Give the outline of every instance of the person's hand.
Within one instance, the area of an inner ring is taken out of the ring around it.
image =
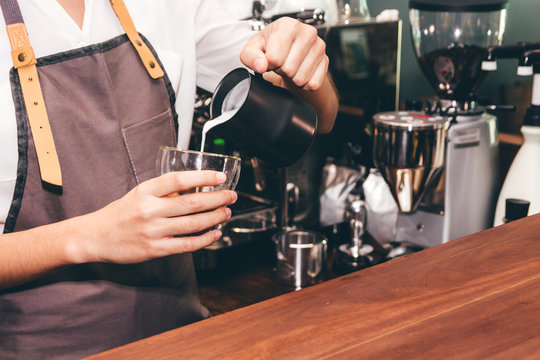
[[[99,262],[134,263],[174,254],[194,251],[209,245],[221,237],[221,231],[211,230],[201,234],[197,234],[223,222],[230,218],[231,212],[226,206],[235,202],[237,197],[235,191],[223,191],[188,193],[177,196],[168,196],[172,194],[182,193],[199,186],[213,186],[225,182],[225,174],[212,171],[186,171],[169,173],[142,183],[120,199],[93,213],[80,217],[81,222],[85,224],[81,232],[83,238],[72,247],[73,262]]]
[[[306,90],[318,90],[326,80],[329,60],[325,52],[325,42],[318,36],[317,31],[313,26],[304,24],[292,18],[283,17],[271,23],[251,38],[241,52],[240,59],[244,64],[256,72],[261,73],[272,71],[281,76],[284,81],[293,83],[296,87]],[[269,80],[279,85],[279,79],[265,76]]]

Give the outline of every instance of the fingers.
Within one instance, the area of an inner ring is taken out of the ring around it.
[[[316,90],[322,87],[323,83],[327,76],[329,61],[328,57],[324,56],[322,60],[316,67],[314,73],[310,76],[308,76],[309,80],[301,87],[305,90]],[[303,81],[302,79],[298,79],[299,83]]]
[[[288,18],[282,18],[270,24],[253,37],[246,45],[241,54],[241,60],[248,66],[258,72],[262,72],[272,70],[293,83],[298,87],[308,90],[317,90],[323,84],[328,68],[328,58],[326,54],[326,47],[324,42],[318,35],[315,27],[303,24],[296,20]],[[265,64],[259,68],[258,64]]]
[[[246,44],[241,52],[240,56],[240,60],[247,66],[256,72],[261,73],[265,73],[268,69],[268,62],[265,53],[265,38],[262,33],[258,33],[250,39]]]
[[[193,236],[175,237],[167,238],[156,241],[153,245],[160,248],[162,252],[169,254],[192,252],[203,248],[210,245],[221,237],[222,233],[218,230],[211,230],[201,235]]]
[[[203,170],[201,171],[191,171],[171,172],[145,182],[139,185],[139,190],[154,196],[161,197],[174,193],[187,191],[196,187],[203,186],[215,186],[224,183],[226,179],[226,177],[224,173],[207,170]]]
[[[169,197],[161,199],[164,204],[156,215],[162,217],[172,217],[203,212],[232,204],[236,202],[237,198],[237,192],[225,190],[223,191],[216,191],[186,194],[175,197]]]
[[[231,216],[231,209],[224,207],[211,211],[184,216],[165,219],[162,219],[161,224],[159,224],[159,228],[155,234],[152,234],[157,238],[169,237],[176,235],[187,235],[197,233],[227,221]]]
[[[289,65],[289,60],[283,65],[279,71],[280,75],[290,79],[296,86],[308,90],[315,90],[319,88],[326,75],[328,64],[328,58],[325,53],[325,48],[319,44],[314,44],[303,58],[302,63]]]
[[[301,61],[302,57],[306,54],[309,49],[303,49],[304,46],[309,45],[309,41],[300,29],[301,23],[295,20],[287,19],[291,21],[276,21],[260,32],[266,37],[265,46],[265,52],[270,70],[274,70],[281,69],[286,63],[298,66]]]
[[[281,75],[292,80],[296,83],[295,79],[301,69],[309,75],[311,75],[309,70],[313,67],[312,74],[316,66],[321,61],[319,57],[324,56],[324,46],[318,43],[318,36],[314,27],[303,25],[299,23],[299,28],[292,41],[287,49],[282,49],[282,52],[275,55],[268,50],[268,56],[274,58],[269,61],[278,71]],[[269,43],[276,44],[277,40]],[[294,36],[289,34],[287,37]],[[286,53],[282,53],[286,50]]]

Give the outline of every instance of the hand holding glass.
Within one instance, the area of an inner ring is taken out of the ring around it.
[[[188,150],[184,150],[166,146],[162,146],[159,150],[157,162],[157,173],[160,175],[170,172],[177,171],[202,170],[212,170],[224,173],[227,178],[225,182],[217,186],[206,186],[196,188],[191,192],[205,192],[221,190],[234,190],[239,178],[241,166],[241,159],[238,157]]]

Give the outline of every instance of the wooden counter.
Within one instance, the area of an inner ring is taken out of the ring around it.
[[[91,359],[315,359],[392,358],[515,359],[540,359],[540,214],[391,261],[296,292],[290,293],[96,355]]]

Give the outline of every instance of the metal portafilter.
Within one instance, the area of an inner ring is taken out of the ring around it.
[[[415,212],[427,188],[437,180],[443,169],[445,161],[446,143],[446,138],[448,126],[448,119],[441,116],[434,116],[405,112],[378,113],[374,117],[374,162],[389,186],[392,194],[401,212],[406,214]]]

